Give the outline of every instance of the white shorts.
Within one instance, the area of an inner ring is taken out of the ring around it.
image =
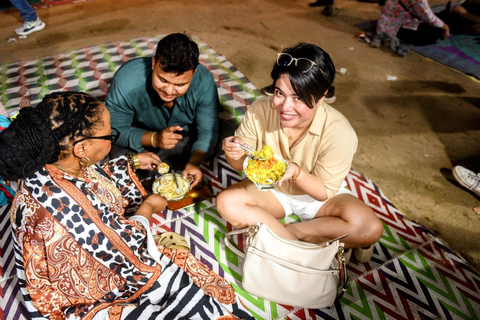
[[[319,201],[315,199],[308,195],[290,195],[279,192],[274,189],[271,191],[275,197],[279,200],[285,212],[285,217],[293,213],[299,217],[303,221],[305,221],[313,219],[319,210],[327,200],[325,201]],[[344,180],[340,188],[335,195],[344,194],[352,194],[352,192],[348,189],[346,181]]]

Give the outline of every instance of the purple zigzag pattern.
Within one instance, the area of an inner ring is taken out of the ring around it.
[[[2,309],[3,311],[3,315],[5,320],[18,320],[31,319],[30,315],[24,304],[23,300],[23,296],[21,295],[19,287],[16,276],[9,279],[1,282],[3,284],[0,288],[0,292],[2,293],[2,298],[0,308],[0,315],[2,315]]]
[[[208,201],[198,204],[192,205],[186,208],[181,209],[177,211],[166,210],[162,215],[154,215],[151,225],[155,235],[155,233],[161,233],[167,231],[172,231],[180,234],[184,236],[189,244],[191,249],[191,253],[197,258],[218,274],[223,277],[224,273],[214,255],[211,247],[207,243],[203,235],[193,219],[193,215],[198,211],[204,211],[214,205]]]
[[[2,299],[0,301],[0,313],[6,320],[15,319],[29,319],[29,314],[23,303],[23,298],[20,292],[17,281],[15,265],[13,237],[10,223],[9,214],[10,204],[0,207],[0,228],[2,236],[0,240],[0,291]]]
[[[194,256],[204,263],[211,269],[221,276],[224,277],[224,271],[221,269],[217,260],[209,246],[205,240],[202,234],[191,216],[186,216],[184,219],[175,221],[171,227],[172,231],[176,232],[184,236],[190,245],[191,251]]]
[[[212,159],[206,164],[202,165],[202,170],[207,179],[208,179],[211,186],[219,191],[223,190],[230,185],[236,183],[246,178],[244,176],[240,176],[238,171],[234,170],[227,162],[224,155],[222,155]]]

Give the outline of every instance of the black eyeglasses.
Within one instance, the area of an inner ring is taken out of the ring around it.
[[[277,65],[281,67],[286,67],[290,66],[293,62],[295,62],[295,66],[303,73],[305,73],[311,70],[313,66],[317,65],[317,63],[309,59],[305,58],[295,58],[289,54],[287,53],[277,53]]]
[[[77,141],[73,143],[74,147],[76,144],[89,139],[93,139],[110,140],[112,144],[113,143],[116,142],[120,134],[118,130],[117,129],[112,127],[111,129],[112,131],[112,135],[98,136],[87,137]]]

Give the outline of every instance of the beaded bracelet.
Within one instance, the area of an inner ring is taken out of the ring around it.
[[[150,140],[152,147],[157,148],[154,143],[154,136],[155,136],[157,132],[155,132],[157,131],[153,132],[150,138]]]
[[[289,163],[293,163],[298,169],[298,171],[294,176],[293,175],[291,179],[294,180],[296,180],[299,176],[302,171],[302,170],[298,164],[292,161]]]
[[[126,156],[128,160],[128,162],[133,171],[135,171],[140,168],[140,162],[137,154],[127,154]]]

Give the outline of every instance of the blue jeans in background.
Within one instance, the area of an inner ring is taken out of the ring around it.
[[[37,17],[36,11],[31,7],[27,0],[9,0],[15,8],[17,8],[20,12],[20,16],[26,21],[36,21]]]

